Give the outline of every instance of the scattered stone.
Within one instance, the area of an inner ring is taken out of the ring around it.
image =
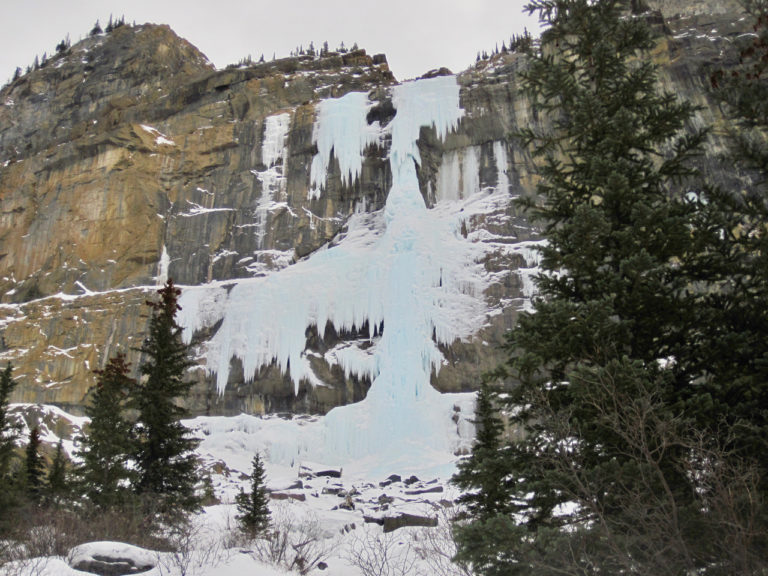
[[[389,476],[386,480],[379,482],[379,486],[383,488],[397,482],[401,482],[402,480],[400,476],[395,474]]]
[[[299,466],[298,474],[299,478],[313,478],[315,477],[313,471],[309,468],[305,466]]]
[[[414,475],[413,475],[404,481],[404,482],[406,486],[410,486],[415,483],[419,482],[419,478]]]
[[[343,488],[334,486],[331,486],[327,487],[323,487],[322,490],[322,494],[331,495],[341,495]]]
[[[326,563],[322,561],[320,562],[318,562],[316,566],[318,570],[325,571],[328,567],[327,563]]]
[[[341,478],[342,474],[342,469],[334,470],[333,468],[328,470],[324,470],[313,473],[317,477],[322,477]]]
[[[444,491],[443,487],[438,485],[433,487],[429,488],[414,490],[405,491],[405,495],[418,495],[430,493],[441,493]]]
[[[288,500],[290,499],[302,502],[306,501],[306,495],[303,493],[274,492],[273,492],[270,493],[270,498],[276,500]]]
[[[231,471],[223,461],[219,460],[214,462],[210,465],[211,472],[214,474],[222,475],[228,478],[230,475]]]
[[[428,517],[404,513],[393,517],[384,517],[382,525],[385,533],[392,532],[400,528],[407,527],[413,527],[417,526],[426,527],[435,527],[439,524],[437,518]]]
[[[338,505],[338,508],[349,510],[354,510],[355,506],[350,495],[347,495],[343,503]]]
[[[385,494],[381,494],[378,498],[377,500],[379,504],[390,504],[394,502],[394,497],[389,496]]]
[[[298,472],[299,478],[313,478],[320,477],[341,478],[342,474],[342,469],[326,469],[318,471],[313,470],[307,466],[301,465]]]
[[[375,517],[364,515],[363,518],[365,523],[370,523],[377,524],[381,526],[384,526],[384,521],[386,521],[382,518]]]

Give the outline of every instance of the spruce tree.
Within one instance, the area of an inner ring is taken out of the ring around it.
[[[511,424],[522,436],[496,455],[509,470],[510,513],[475,518],[465,527],[459,553],[483,574],[618,573],[638,570],[656,574],[677,574],[701,566],[685,537],[698,518],[686,458],[690,451],[680,440],[690,421],[674,407],[698,373],[688,341],[696,322],[695,297],[680,263],[694,248],[690,230],[700,203],[684,187],[705,134],[685,131],[694,107],[659,89],[655,67],[647,56],[655,41],[645,18],[630,15],[629,3],[621,0],[535,0],[528,5],[547,25],[539,45],[532,47],[521,83],[542,123],[520,133],[537,158],[540,179],[535,196],[522,201],[533,220],[541,225],[546,242],[541,249],[543,273],[537,278],[538,295],[532,313],[522,313],[508,340],[510,372],[521,382],[510,396]]]
[[[44,485],[45,467],[43,458],[40,452],[41,446],[41,441],[39,427],[35,426],[30,431],[27,445],[25,449],[24,484],[26,494],[29,500],[34,503],[39,503]]]
[[[129,376],[130,366],[126,361],[124,352],[118,352],[114,357],[110,358],[104,369],[94,371],[98,377],[97,383],[91,391],[91,399],[86,408],[86,415],[90,417],[90,422],[78,439],[79,443],[78,455],[82,462],[78,469],[78,474],[83,492],[93,504],[103,508],[123,505],[129,497],[133,476],[128,461],[131,455],[132,445],[132,426],[125,416],[127,398],[137,387],[136,381]]]
[[[465,508],[455,522],[453,532],[457,545],[457,556],[453,559],[463,565],[472,565],[478,573],[494,574],[495,567],[509,564],[504,552],[509,548],[506,538],[514,527],[511,520],[513,483],[510,477],[510,462],[504,453],[506,449],[502,435],[504,426],[498,412],[501,402],[498,393],[489,381],[501,375],[498,371],[485,377],[478,392],[475,413],[476,439],[470,456],[458,463],[457,470],[451,481],[465,492],[457,499]],[[493,558],[494,562],[488,562],[487,558]]]
[[[5,369],[0,374],[0,480],[6,480],[10,473],[11,461],[13,457],[15,446],[15,442],[19,435],[19,431],[20,427],[9,418],[9,408],[10,396],[17,383],[12,376],[13,365],[8,361]]]
[[[266,531],[270,523],[270,511],[268,507],[268,496],[266,488],[265,472],[262,460],[257,453],[252,460],[251,487],[250,493],[245,493],[241,488],[240,492],[236,497],[236,501],[238,512],[237,518],[243,531],[251,537],[259,536]]]
[[[459,499],[473,518],[484,520],[509,511],[511,496],[509,492],[507,479],[509,471],[506,460],[501,453],[503,444],[502,434],[504,426],[498,412],[500,403],[497,390],[485,378],[477,395],[474,424],[476,428],[476,436],[471,455],[458,463],[457,470],[451,481],[465,492]]]
[[[47,480],[45,491],[47,503],[57,506],[66,499],[69,494],[70,488],[68,470],[67,459],[63,449],[63,441],[60,439],[57,445],[51,465],[48,471]]]
[[[20,433],[20,426],[10,419],[9,412],[10,396],[17,383],[12,376],[12,366],[9,361],[0,375],[0,484],[5,488],[0,491],[0,535],[5,531],[11,510],[18,504],[17,494],[13,488],[13,460],[15,456],[15,445]]]
[[[184,380],[185,371],[192,365],[188,348],[181,339],[181,329],[174,318],[179,308],[178,299],[181,292],[170,278],[159,292],[160,300],[146,302],[152,311],[148,335],[141,348],[142,360],[140,367],[142,378],[130,404],[138,411],[135,456],[138,477],[137,488],[140,493],[159,498],[161,509],[170,513],[174,509],[193,510],[200,504],[194,491],[198,480],[197,461],[193,451],[198,442],[190,436],[180,420],[188,414],[181,405],[193,383]]]
[[[703,360],[710,374],[704,384],[710,393],[711,402],[699,407],[703,418],[714,413],[725,415],[728,427],[739,426],[740,432],[727,443],[739,453],[739,457],[752,459],[760,463],[763,495],[768,498],[768,321],[768,238],[765,224],[768,220],[768,148],[765,144],[768,127],[768,3],[760,0],[748,0],[743,3],[753,19],[753,33],[738,37],[738,65],[728,70],[716,70],[711,77],[714,93],[724,104],[725,113],[734,121],[728,125],[731,148],[727,162],[749,175],[750,180],[743,190],[711,186],[696,231],[698,241],[715,246],[702,258],[692,259],[687,264],[714,288],[702,298],[701,309],[706,318],[698,343],[707,353]]]

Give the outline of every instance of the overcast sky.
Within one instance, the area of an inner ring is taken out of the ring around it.
[[[472,64],[478,51],[489,50],[525,28],[536,29],[536,22],[521,11],[526,0],[206,0],[134,0],[130,2],[111,0],[3,0],[0,22],[0,85],[10,79],[17,65],[23,69],[44,52],[53,53],[57,43],[69,34],[73,44],[88,33],[97,19],[105,26],[111,14],[117,17],[124,15],[126,23],[165,23],[199,49],[220,69],[250,54],[256,60],[262,54],[267,58],[288,56],[291,50],[301,44],[306,48],[311,40],[319,48],[326,39],[332,49],[343,41],[349,48],[355,42],[371,54],[385,53],[394,74],[400,80],[416,77],[431,69],[444,66],[457,73]]]

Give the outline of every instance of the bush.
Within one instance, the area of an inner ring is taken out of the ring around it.
[[[360,532],[356,531],[351,535],[351,544],[345,556],[347,562],[359,569],[363,576],[406,576],[412,573],[417,556],[410,542],[393,532],[383,533],[378,527],[372,528],[365,525]]]
[[[295,571],[303,575],[308,573],[328,558],[335,547],[335,543],[323,530],[317,517],[313,515],[309,515],[299,521],[290,513],[289,504],[276,506],[273,512],[271,527],[264,536],[252,541],[253,554],[259,560],[282,568],[288,571]]]

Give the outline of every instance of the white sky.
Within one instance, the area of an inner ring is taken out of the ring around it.
[[[57,43],[69,34],[73,44],[88,33],[97,19],[105,27],[110,15],[125,17],[126,23],[142,24],[146,22],[166,24],[202,51],[220,69],[250,54],[256,60],[263,53],[266,58],[286,56],[299,45],[307,46],[311,40],[318,49],[326,39],[332,49],[343,41],[348,48],[355,42],[370,54],[386,53],[391,69],[398,80],[416,77],[431,69],[445,66],[457,73],[474,63],[477,51],[489,51],[526,27],[537,30],[536,22],[521,10],[526,0],[219,0],[202,2],[195,0],[0,0],[0,85],[10,79],[17,65],[23,69],[44,52],[53,53]]]

